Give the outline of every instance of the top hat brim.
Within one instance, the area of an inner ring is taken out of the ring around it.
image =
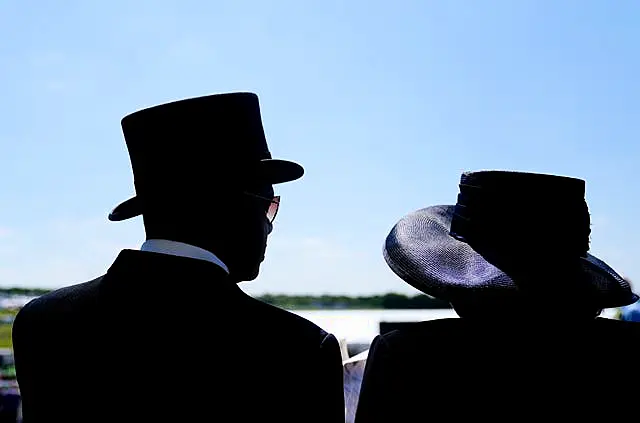
[[[301,178],[304,173],[304,168],[297,163],[290,161],[278,159],[264,159],[259,162],[254,178],[255,181],[271,184],[279,184],[293,181]],[[109,221],[123,221],[141,215],[144,208],[139,196],[135,196],[116,206],[108,216]]]
[[[451,220],[453,215],[454,206],[445,205],[428,207],[407,215],[394,226],[385,241],[383,254],[386,262],[393,272],[410,285],[428,295],[450,302],[471,299],[516,297],[519,293],[518,286],[509,276],[489,262],[468,244],[450,235]],[[588,253],[581,261],[580,277],[584,283],[590,284],[597,295],[598,306],[603,309],[627,305],[636,302],[639,297],[633,293],[627,281],[604,262]],[[545,266],[545,256],[542,250],[538,256],[531,258],[532,266]],[[549,269],[550,276],[554,269]]]

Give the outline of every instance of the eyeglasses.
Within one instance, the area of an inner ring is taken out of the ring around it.
[[[264,197],[259,195],[248,192],[244,192],[244,194],[258,199],[266,201],[270,203],[269,207],[266,213],[266,216],[270,223],[273,223],[279,209],[280,200],[280,196],[275,196],[271,198]]]

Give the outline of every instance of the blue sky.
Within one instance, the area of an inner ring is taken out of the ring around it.
[[[0,285],[58,287],[100,276],[122,248],[138,248],[144,236],[141,218],[122,223],[107,222],[106,215],[113,206],[133,193],[132,176],[120,126],[122,116],[144,107],[181,98],[232,91],[255,91],[260,97],[265,127],[273,156],[300,161],[308,171],[302,181],[278,186],[282,205],[260,279],[242,286],[249,292],[330,293],[416,292],[389,272],[381,256],[382,241],[395,222],[406,213],[428,205],[455,202],[459,175],[463,170],[504,169],[554,173],[585,178],[593,224],[592,251],[632,279],[640,278],[637,165],[639,160],[640,58],[636,41],[640,39],[640,3],[592,1],[348,1],[179,1],[39,2],[37,9],[17,0],[0,2],[0,146],[2,152],[0,210]]]

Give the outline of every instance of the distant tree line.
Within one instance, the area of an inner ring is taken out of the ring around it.
[[[369,296],[356,296],[358,297],[326,295],[318,296],[303,296],[277,295],[269,294],[258,297],[262,301],[282,308],[291,309],[441,309],[452,308],[448,302],[433,298],[423,294],[413,296],[409,296],[401,294],[389,293],[389,294]]]
[[[413,296],[394,293],[370,296],[346,296],[324,295],[318,296],[306,295],[302,296],[278,294],[267,294],[257,297],[262,301],[285,309],[437,309],[450,308],[450,303],[421,294]],[[16,287],[6,288],[0,287],[0,295],[7,296],[39,296],[51,291],[50,289],[34,288],[20,288]]]
[[[10,288],[4,287],[0,287],[0,295],[7,296],[27,296],[31,297],[39,296],[47,293],[51,291],[50,289],[36,288],[28,288],[8,287]]]

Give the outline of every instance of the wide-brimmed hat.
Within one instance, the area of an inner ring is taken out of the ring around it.
[[[109,220],[118,221],[141,215],[146,209],[174,207],[187,197],[199,196],[210,202],[230,188],[240,191],[258,183],[277,184],[299,179],[304,173],[303,167],[292,161],[273,159],[268,148],[262,123],[258,96],[253,93],[227,93],[187,99],[159,105],[141,110],[124,117],[121,123],[133,170],[136,196],[118,205],[109,215]]]
[[[452,302],[480,298],[503,299],[521,297],[532,288],[530,280],[523,286],[522,275],[533,274],[541,278],[538,282],[550,298],[557,292],[570,293],[562,298],[583,300],[586,294],[601,309],[630,304],[638,300],[626,280],[604,262],[588,253],[590,241],[590,218],[585,198],[585,181],[573,178],[520,172],[495,171],[465,172],[460,181],[457,204],[432,206],[414,212],[404,217],[393,227],[384,244],[384,257],[392,271],[415,288],[431,296]],[[552,280],[555,285],[549,287],[544,279]],[[566,279],[566,283],[557,279]]]

